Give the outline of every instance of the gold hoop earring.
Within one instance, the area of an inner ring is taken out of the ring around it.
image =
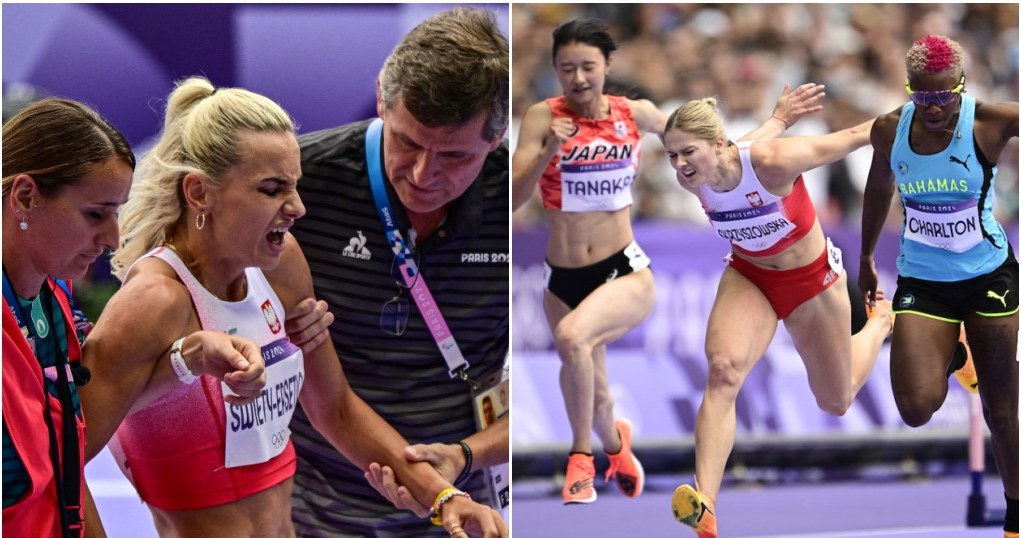
[[[203,213],[199,213],[197,217],[196,218],[196,227],[198,230],[202,230],[205,224],[206,220],[206,215]]]

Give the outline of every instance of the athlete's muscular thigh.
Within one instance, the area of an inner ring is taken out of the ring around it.
[[[897,318],[892,340],[890,365],[892,390],[903,415],[907,411],[932,413],[941,406],[947,392],[947,381],[946,370],[951,359],[959,334],[959,325],[910,313],[901,313]]]
[[[619,339],[642,322],[650,313],[654,303],[654,280],[651,269],[644,269],[617,278],[600,286],[581,302],[578,307],[562,319],[560,323],[569,323],[595,345],[605,345]]]
[[[778,324],[776,315],[766,298],[756,286],[737,271],[729,267],[724,270],[718,287],[717,294],[707,325],[706,344],[706,353],[711,365],[728,370],[742,380],[766,350],[774,335]]]
[[[793,343],[806,367],[810,387],[817,398],[828,396],[835,398],[841,394],[851,397],[851,364],[850,305],[846,289],[846,274],[842,274],[838,281],[796,308],[784,321]]]
[[[968,343],[971,351],[982,392],[998,393],[1004,391],[1012,393],[1017,398],[1017,357],[1018,313],[1004,317],[986,317],[974,315],[968,317],[965,322]]]

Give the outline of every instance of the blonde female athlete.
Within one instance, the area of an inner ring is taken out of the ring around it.
[[[726,137],[713,97],[688,102],[670,115],[663,140],[681,186],[698,197],[716,233],[733,245],[728,266],[724,270],[707,326],[706,351],[709,364],[708,381],[696,421],[696,488],[684,484],[676,489],[672,504],[676,519],[694,528],[700,538],[717,537],[715,506],[726,464],[736,436],[735,401],[744,381],[770,343],[782,319],[806,368],[810,387],[820,409],[837,416],[844,414],[870,374],[882,344],[893,328],[894,318],[882,293],[877,291],[878,306],[863,329],[851,336],[851,311],[841,253],[823,233],[802,178],[802,172],[830,163],[867,144],[872,121],[828,135],[733,143]]]
[[[590,432],[597,435],[611,462],[605,479],[614,478],[623,494],[635,498],[643,490],[644,474],[640,463],[631,452],[631,425],[626,419],[615,419],[606,368],[606,347],[641,323],[653,308],[654,288],[649,259],[635,240],[630,223],[631,189],[639,165],[638,142],[646,132],[662,134],[667,119],[652,102],[603,94],[616,45],[604,24],[596,19],[583,19],[564,23],[553,33],[553,63],[564,94],[530,106],[522,121],[518,145],[513,156],[513,203],[516,210],[531,198],[538,182],[551,227],[546,259],[546,289],[543,305],[561,362],[560,384],[573,437],[563,492],[564,504],[589,503],[596,500]],[[813,103],[822,96],[822,87],[807,83],[793,92],[787,87],[778,101],[772,117],[745,138],[773,138],[805,114],[821,109]]]

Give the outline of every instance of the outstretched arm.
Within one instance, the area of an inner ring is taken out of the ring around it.
[[[871,119],[853,127],[825,135],[801,137],[779,138],[754,144],[751,148],[751,154],[753,165],[757,174],[765,186],[781,188],[792,183],[794,179],[804,172],[838,160],[855,150],[868,144],[870,130],[875,120]]]
[[[651,101],[647,99],[640,99],[636,100],[629,100],[628,102],[640,134],[651,133],[662,136],[666,128],[667,116]]]
[[[738,141],[759,140],[767,140],[777,137],[798,121],[803,116],[820,111],[823,107],[818,103],[825,95],[824,86],[813,83],[805,83],[792,91],[790,85],[786,85],[774,108],[772,115],[761,126],[741,137]]]
[[[890,165],[890,153],[899,113],[879,117],[872,129],[871,136],[873,151],[873,157],[864,193],[861,233],[861,249],[860,253],[858,285],[867,305],[874,308],[878,284],[878,276],[874,261],[874,252],[881,230],[889,212],[896,188],[894,175]]]

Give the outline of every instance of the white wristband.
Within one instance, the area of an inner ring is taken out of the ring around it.
[[[198,377],[191,372],[188,367],[181,351],[183,344],[185,338],[182,337],[173,343],[170,350],[170,359],[172,368],[180,381],[186,384],[192,384]]]

